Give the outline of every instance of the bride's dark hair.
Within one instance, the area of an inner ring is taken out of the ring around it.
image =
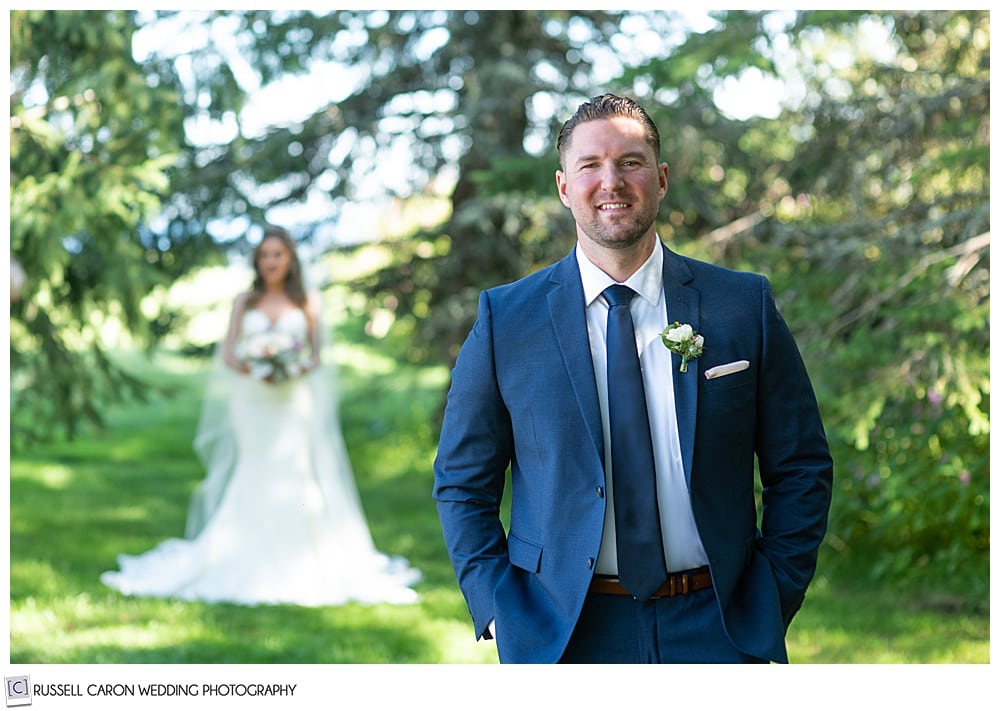
[[[289,252],[290,256],[289,270],[285,280],[284,290],[291,300],[299,306],[304,307],[307,299],[303,282],[301,264],[296,250],[296,246],[288,231],[281,227],[273,225],[266,225],[260,242],[253,253],[254,279],[248,305],[253,306],[264,293],[265,285],[259,270],[258,259],[259,253],[264,241],[270,238],[278,238]]]

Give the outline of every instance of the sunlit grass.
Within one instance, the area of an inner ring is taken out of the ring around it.
[[[801,611],[793,622],[789,635],[789,654],[792,661],[800,663],[989,663],[989,611],[974,601],[938,596],[922,591],[900,591],[890,584],[878,587],[847,583],[835,584],[820,578],[813,587]]]

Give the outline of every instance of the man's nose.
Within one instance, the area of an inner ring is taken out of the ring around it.
[[[620,187],[623,183],[622,173],[618,166],[613,164],[603,166],[601,173],[601,181],[602,189],[608,190],[612,190]]]

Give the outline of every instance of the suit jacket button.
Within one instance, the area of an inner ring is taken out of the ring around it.
[[[603,487],[598,485],[596,488],[596,492],[599,498],[604,498],[604,489]]]
[[[594,560],[592,557],[588,557],[587,560],[587,565],[588,569],[592,569],[594,564]]]

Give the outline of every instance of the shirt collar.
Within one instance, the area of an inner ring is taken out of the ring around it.
[[[638,270],[623,283],[631,288],[652,305],[657,305],[663,294],[663,251],[658,235],[652,253]],[[585,306],[590,306],[607,287],[617,283],[611,277],[589,260],[578,243],[576,247],[576,255],[580,271],[585,297]]]

